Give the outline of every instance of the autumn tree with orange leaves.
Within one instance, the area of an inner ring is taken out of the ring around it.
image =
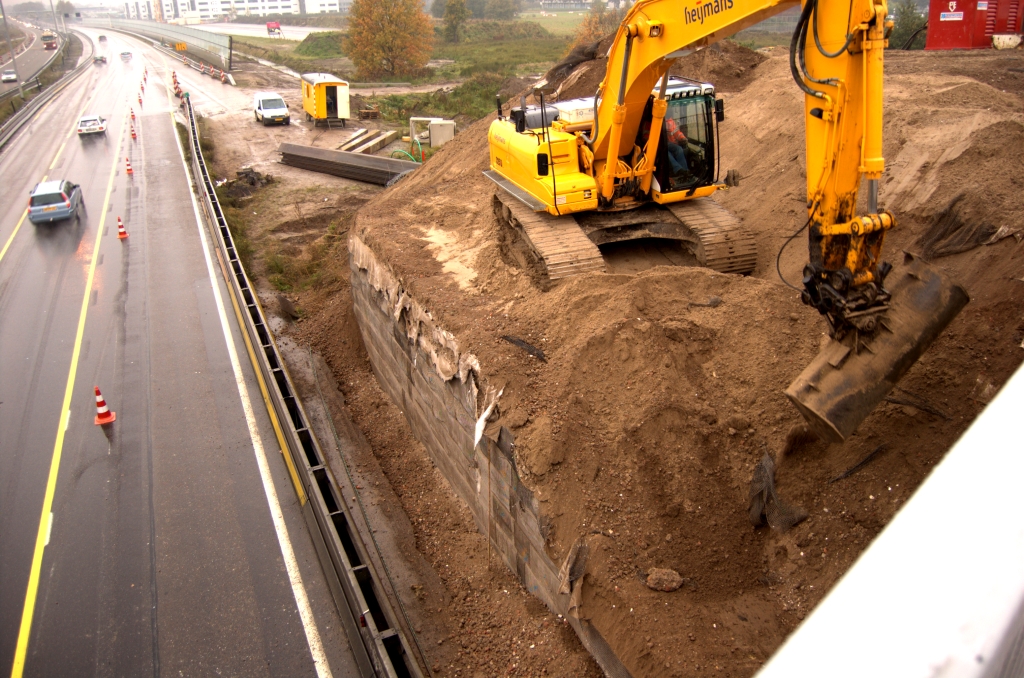
[[[432,20],[422,9],[421,0],[354,0],[349,10],[349,40],[348,53],[362,78],[399,77],[414,74],[425,66],[432,51],[434,30]]]

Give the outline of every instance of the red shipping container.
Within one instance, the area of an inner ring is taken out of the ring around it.
[[[930,2],[926,50],[955,49],[975,49],[992,48],[992,34],[1020,34],[1022,20],[1024,16],[1024,0],[934,0]]]

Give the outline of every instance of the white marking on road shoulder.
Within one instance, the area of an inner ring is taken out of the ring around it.
[[[319,678],[332,678],[331,672],[288,533],[271,473],[234,343],[211,257],[202,214],[197,203],[194,193],[190,190],[190,195],[195,214],[205,260],[229,357],[268,503],[286,568],[311,653]],[[173,129],[186,175],[189,176],[177,130]]]
[[[51,511],[49,514],[47,532],[44,546],[48,546],[50,542],[52,530],[54,514]]]
[[[65,417],[64,428],[65,432],[67,430],[69,425],[71,412],[70,407],[66,412]]]

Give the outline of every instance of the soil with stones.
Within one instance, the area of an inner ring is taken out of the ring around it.
[[[887,258],[899,265],[900,249],[922,254],[964,284],[973,300],[892,393],[844,445],[827,445],[810,437],[781,392],[817,351],[826,327],[774,274],[775,257],[787,237],[803,224],[803,100],[789,75],[786,50],[764,50],[756,67],[741,61],[749,81],[727,93],[727,119],[720,127],[723,167],[740,170],[742,185],[716,197],[755,233],[760,251],[754,276],[740,277],[694,268],[653,265],[632,275],[592,274],[570,279],[543,293],[503,252],[491,205],[494,188],[480,173],[487,167],[486,119],[460,133],[414,174],[368,199],[350,225],[445,329],[478,356],[486,383],[504,387],[500,421],[516,435],[517,464],[552,525],[547,552],[558,563],[582,534],[590,545],[580,614],[597,627],[636,676],[683,676],[705,671],[738,678],[752,675],[849,567],[1023,360],[1024,205],[1019,199],[1024,176],[1023,53],[887,53],[885,172],[880,201],[900,219],[886,243]],[[436,656],[439,675],[596,675],[597,670],[567,630],[487,558],[486,544],[372,376],[351,307],[344,240],[331,243],[324,286],[293,293],[304,315],[291,335],[323,355],[339,380],[346,403],[415,528],[417,545],[444,583],[447,599],[436,622],[447,631]],[[809,517],[784,534],[752,526],[747,514],[751,478],[766,452],[774,458],[777,494]],[[783,276],[797,281],[807,254],[799,238],[780,258]],[[647,575],[661,568],[679,573],[682,585],[672,592],[649,588]],[[511,336],[544,350],[546,363],[501,337]],[[884,445],[869,464],[844,479],[829,482]]]

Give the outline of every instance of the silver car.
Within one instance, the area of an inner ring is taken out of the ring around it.
[[[99,134],[105,134],[106,128],[106,120],[98,115],[87,115],[80,118],[77,127],[77,131],[78,135]]]
[[[12,69],[5,69],[0,77],[0,82],[6,83],[9,82],[17,82],[17,73]]]
[[[28,218],[33,224],[47,223],[79,216],[79,210],[82,205],[82,192],[80,186],[66,180],[41,182],[31,191],[28,212]]]

